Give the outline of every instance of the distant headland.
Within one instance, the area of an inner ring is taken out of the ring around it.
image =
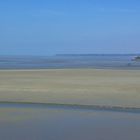
[[[136,56],[136,58],[135,56],[133,60],[136,61],[140,61],[140,56]]]

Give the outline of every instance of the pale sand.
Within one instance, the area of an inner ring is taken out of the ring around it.
[[[117,106],[128,107],[135,107],[140,108],[140,70],[107,70],[85,69],[49,69],[47,70],[0,70],[0,101],[24,102],[28,102],[51,103],[72,104],[93,105]]]

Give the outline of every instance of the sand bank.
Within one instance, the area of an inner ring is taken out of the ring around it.
[[[29,102],[50,103],[73,104],[91,105],[116,106],[131,107],[135,107],[140,108],[140,70],[108,70],[86,69],[49,69],[47,70],[0,70],[0,101],[24,102]]]

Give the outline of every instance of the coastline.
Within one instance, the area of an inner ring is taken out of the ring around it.
[[[90,105],[74,104],[68,104],[52,103],[41,103],[37,102],[39,103],[31,102],[19,102],[1,101],[0,104],[0,109],[3,108],[40,108],[44,109],[42,108],[50,109],[48,108],[52,109],[67,110],[77,110],[94,111],[99,111],[116,112],[132,113],[136,113],[140,114],[140,108],[133,107],[129,107],[113,106],[108,106],[94,105]]]
[[[67,104],[69,104],[99,106],[119,107],[126,108],[140,108],[140,85],[139,87],[140,79],[140,70],[118,70],[96,69],[46,69],[40,70],[0,70],[0,102],[16,102],[20,103],[24,102],[41,103]]]

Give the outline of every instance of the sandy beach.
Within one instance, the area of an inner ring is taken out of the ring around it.
[[[45,70],[0,70],[0,102],[6,101],[13,102],[22,102],[45,103],[51,103],[72,104],[93,105],[110,106],[133,107],[140,108],[140,70],[109,70],[87,69],[49,69]]]

